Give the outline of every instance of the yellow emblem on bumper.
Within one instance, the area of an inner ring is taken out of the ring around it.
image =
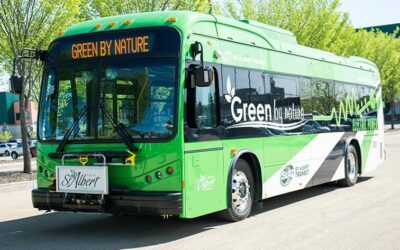
[[[126,151],[131,155],[129,157],[125,159],[127,162],[130,162],[130,166],[133,167],[135,166],[135,159],[136,155],[132,152],[129,150]]]

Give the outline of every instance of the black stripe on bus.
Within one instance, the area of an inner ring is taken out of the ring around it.
[[[346,132],[339,140],[335,146],[331,151],[319,168],[307,184],[305,188],[309,187],[329,182],[331,181],[340,164],[344,157],[345,145],[348,137],[355,135],[355,132]]]

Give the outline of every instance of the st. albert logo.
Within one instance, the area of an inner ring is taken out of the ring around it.
[[[295,170],[294,172],[294,167],[291,165],[287,165],[282,171],[280,177],[280,182],[282,186],[285,186],[289,185],[294,176]]]
[[[286,131],[295,129],[303,126],[309,119],[304,119],[304,109],[301,107],[295,107],[294,103],[290,106],[283,107],[281,106],[277,107],[277,101],[273,98],[273,105],[269,104],[258,104],[242,102],[241,98],[235,95],[236,90],[232,86],[230,78],[228,76],[226,85],[228,94],[224,95],[227,102],[231,104],[230,108],[232,117],[236,124],[229,126],[230,128],[249,127],[261,127]],[[296,122],[283,124],[283,120],[288,121],[292,120]]]

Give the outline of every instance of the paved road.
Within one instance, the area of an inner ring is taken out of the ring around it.
[[[282,249],[400,249],[400,132],[387,132],[387,161],[377,170],[362,178],[356,186],[351,188],[338,188],[332,185],[319,186],[266,200],[263,209],[256,210],[249,219],[236,223],[223,223],[211,216],[188,220],[173,219],[163,220],[158,217],[116,217],[99,214],[45,213],[32,210],[30,202],[29,185],[14,192],[12,188],[0,190],[0,249],[44,249],[48,248],[73,249],[116,249],[140,247],[169,249],[173,248],[194,249],[259,249],[263,248]]]
[[[0,172],[15,171],[22,171],[23,169],[23,157],[20,157],[16,160],[12,160],[12,158],[10,157],[0,157]],[[31,159],[31,164],[32,170],[36,170],[36,158],[32,158],[34,159]]]

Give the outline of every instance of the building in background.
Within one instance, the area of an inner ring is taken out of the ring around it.
[[[4,123],[7,124],[9,130],[13,136],[13,139],[17,139],[21,138],[20,125],[20,117],[21,115],[19,107],[19,96],[13,94],[9,92],[0,92],[0,124],[3,125]],[[29,101],[27,109],[27,114],[28,131],[31,136],[35,137],[36,127],[37,122],[38,108],[36,103]]]

